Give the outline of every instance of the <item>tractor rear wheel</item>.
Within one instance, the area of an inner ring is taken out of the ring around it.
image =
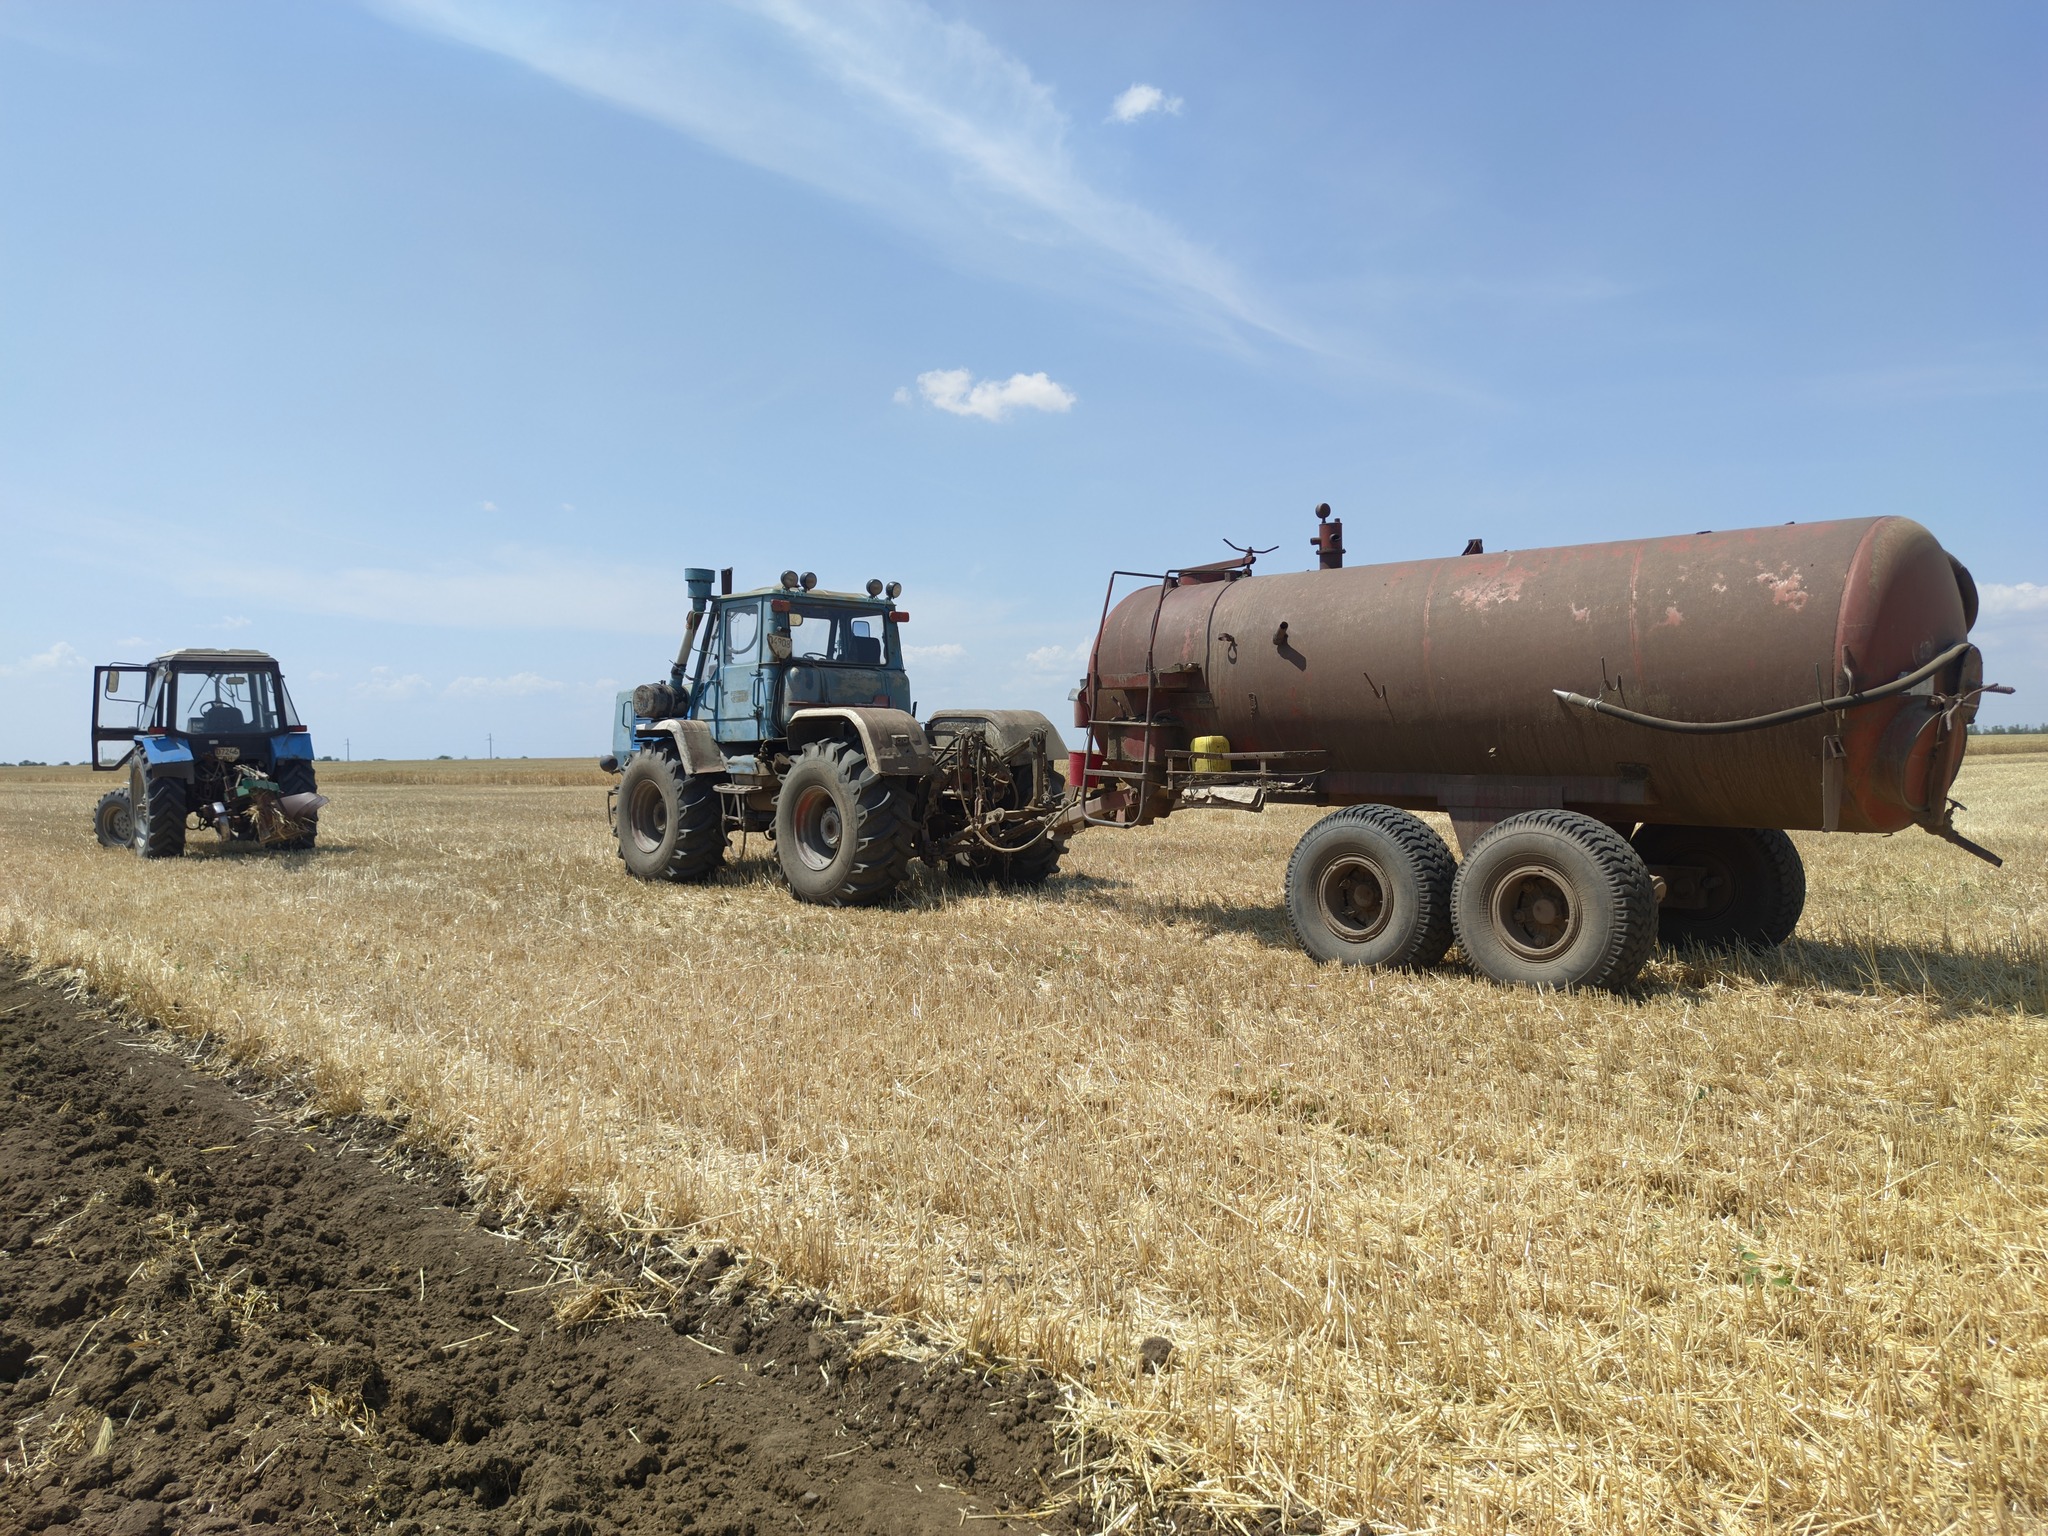
[[[1285,882],[1287,916],[1299,943],[1316,960],[1368,966],[1427,968],[1440,962],[1452,941],[1451,894],[1456,866],[1441,837],[1411,813],[1385,806],[1361,805],[1341,809],[1322,819],[1303,836],[1290,859]]]
[[[187,805],[185,781],[165,775],[148,775],[138,772],[131,775],[130,793],[132,809],[133,847],[142,858],[177,858],[185,852]],[[141,795],[135,794],[139,780]]]
[[[1516,815],[1497,824],[1476,842],[1457,874],[1451,905],[1458,942],[1471,965],[1497,982],[1567,988],[1592,987],[1619,991],[1635,980],[1656,938],[1656,902],[1651,876],[1634,847],[1613,828],[1581,813],[1542,809]]]
[[[870,905],[889,899],[906,879],[913,846],[910,798],[900,783],[875,773],[859,751],[840,741],[823,741],[806,745],[785,777],[777,797],[775,843],[777,858],[794,896],[801,901],[828,906]]]
[[[297,794],[317,792],[317,777],[313,763],[300,759],[294,759],[275,764],[272,777],[279,786],[279,799]],[[300,820],[307,829],[302,835],[278,844],[279,848],[286,851],[311,850],[315,845],[318,828],[318,811]]]
[[[676,758],[651,748],[635,753],[623,773],[617,797],[617,834],[619,854],[628,872],[640,879],[695,883],[706,881],[722,865],[726,851],[726,832],[717,794],[709,777],[690,774]]]
[[[1643,825],[1632,840],[1645,863],[1667,871],[1667,895],[1658,912],[1659,940],[1672,948],[1692,942],[1710,948],[1775,948],[1791,936],[1803,910],[1807,886],[1800,854],[1787,834],[1777,829]]]
[[[98,842],[102,847],[115,848],[132,846],[134,839],[134,829],[129,794],[126,789],[117,789],[102,796],[95,807],[93,822]]]

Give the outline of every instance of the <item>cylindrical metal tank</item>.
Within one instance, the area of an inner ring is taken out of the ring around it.
[[[1977,603],[1973,581],[1924,527],[1904,517],[1879,517],[1270,575],[1199,571],[1128,594],[1104,619],[1079,709],[1100,721],[1142,721],[1149,692],[1156,729],[1100,727],[1109,758],[1138,764],[1217,733],[1237,752],[1326,752],[1317,794],[1329,804],[1372,802],[1497,817],[1516,809],[1561,805],[1616,822],[1888,832],[1941,817],[1974,701],[1943,707],[1980,682],[1978,654],[1967,650],[1917,692],[1758,730],[1712,737],[1680,735],[1593,713],[1560,699],[1560,689],[1674,721],[1720,721],[1763,714],[1888,683],[1966,641]]]

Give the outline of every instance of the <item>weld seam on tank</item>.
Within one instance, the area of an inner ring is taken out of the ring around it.
[[[1679,721],[1645,714],[1562,689],[1552,690],[1566,704],[1649,728],[1679,733],[1704,735],[1741,733],[1794,722],[1823,714],[1843,712],[1905,693],[1969,652],[1973,647],[1967,640],[1947,650],[1915,670],[1885,685],[1758,716],[1715,722]]]

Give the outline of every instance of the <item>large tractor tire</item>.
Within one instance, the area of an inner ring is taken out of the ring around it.
[[[138,770],[131,774],[130,792],[134,849],[144,859],[180,857],[186,849],[187,787],[183,780],[166,775],[148,775]]]
[[[1440,963],[1452,940],[1451,899],[1456,866],[1442,838],[1412,814],[1388,806],[1362,805],[1341,809],[1322,819],[1301,839],[1289,861],[1285,884],[1288,918],[1299,943],[1316,960],[1358,965],[1422,969]]]
[[[1621,990],[1634,981],[1655,943],[1657,925],[1654,887],[1646,865],[1630,842],[1608,825],[1581,814],[1560,810],[1538,810],[1509,817],[1481,836],[1458,871],[1451,900],[1455,933],[1468,962],[1497,982],[1569,989],[1583,987]]]
[[[317,776],[313,763],[300,759],[292,759],[277,764],[273,770],[273,779],[279,785],[280,799],[296,794],[317,792]],[[315,846],[318,829],[318,811],[302,820],[307,829],[304,834],[276,845],[287,852],[309,850]]]
[[[128,789],[117,789],[102,796],[95,807],[93,825],[100,846],[110,848],[127,848],[134,844],[134,827]]]
[[[727,844],[723,815],[711,779],[690,773],[673,757],[651,748],[634,754],[623,773],[617,798],[617,833],[619,854],[628,872],[640,879],[693,883],[707,881],[724,862]]]
[[[900,783],[875,773],[858,750],[840,741],[824,741],[806,745],[783,781],[777,800],[775,843],[777,858],[794,896],[808,903],[831,906],[871,905],[889,899],[906,879],[913,848],[910,796]]]
[[[1775,948],[1791,936],[1803,911],[1807,884],[1799,852],[1787,833],[1776,829],[1643,825],[1632,840],[1646,865],[1683,870],[1688,874],[1686,897],[1700,904],[1675,904],[1671,890],[1658,911],[1659,940],[1672,947],[1695,944],[1710,948]]]

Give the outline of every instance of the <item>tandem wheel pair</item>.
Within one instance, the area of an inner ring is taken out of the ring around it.
[[[1318,961],[1417,969],[1437,965],[1455,940],[1474,969],[1501,983],[1621,990],[1634,980],[1657,942],[1772,948],[1789,937],[1803,908],[1806,880],[1796,848],[1786,834],[1775,829],[1643,826],[1631,837],[1587,815],[1556,809],[1526,811],[1493,825],[1458,864],[1438,834],[1409,811],[1363,804],[1337,811],[1317,823],[1299,842],[1286,871],[1286,907],[1296,938]],[[1667,879],[1663,907],[1655,867]]]

